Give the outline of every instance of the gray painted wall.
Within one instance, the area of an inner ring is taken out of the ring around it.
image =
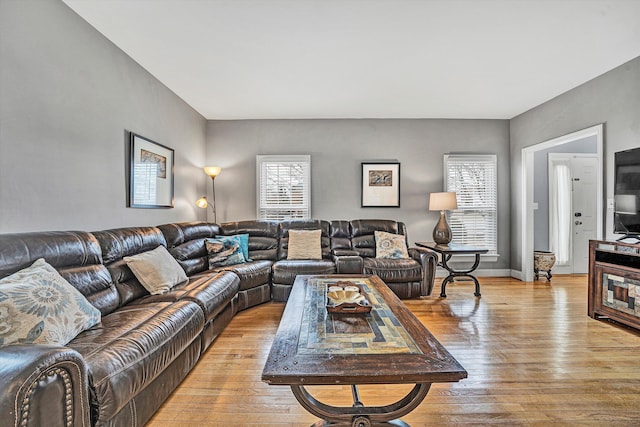
[[[507,120],[438,120],[434,119],[414,120],[277,120],[209,121],[207,131],[207,163],[224,167],[222,173],[216,179],[217,221],[252,219],[256,217],[256,184],[255,155],[260,154],[310,154],[312,159],[312,217],[322,219],[384,218],[402,221],[407,224],[410,241],[431,240],[431,233],[437,221],[438,213],[428,211],[428,194],[443,189],[443,154],[460,152],[495,153],[498,157],[499,197],[499,260],[495,263],[483,263],[482,268],[510,268],[509,246],[510,238],[509,220],[509,125]],[[361,161],[396,160],[401,163],[401,208],[360,208]]]
[[[512,268],[517,271],[522,271],[521,259],[522,233],[520,218],[523,210],[521,198],[522,176],[521,152],[523,148],[604,122],[604,143],[605,199],[613,198],[613,152],[640,146],[640,56],[612,70],[537,107],[514,118],[510,122],[511,160],[511,182],[512,186],[511,209],[512,224],[511,237]],[[608,238],[614,238],[613,231],[612,211],[607,208],[604,235]]]
[[[0,2],[0,232],[72,229],[94,230],[121,226],[152,225],[173,221],[203,219],[205,213],[192,204],[205,189],[206,177],[200,168],[204,161],[206,120],[65,5],[57,0]],[[126,209],[125,130],[133,131],[175,149],[175,209]]]
[[[549,184],[548,157],[550,153],[597,153],[597,138],[593,136],[567,143],[554,147],[545,150],[541,150],[534,153],[534,202],[538,204],[538,209],[534,211],[534,250],[549,250]]]

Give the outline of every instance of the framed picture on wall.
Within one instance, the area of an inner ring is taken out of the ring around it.
[[[362,181],[361,194],[361,207],[400,207],[400,162],[362,162],[361,167],[362,173],[361,177]]]
[[[173,172],[174,164],[174,150],[137,134],[130,132],[129,175],[129,189],[128,206],[135,208],[173,208],[174,178]]]

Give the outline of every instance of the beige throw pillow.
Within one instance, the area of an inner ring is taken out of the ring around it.
[[[59,274],[56,269],[42,259],[38,259],[30,266],[0,280],[0,346],[16,343],[24,344],[28,343],[65,345],[81,332],[92,327],[101,321],[101,313],[82,294]]]
[[[288,251],[287,259],[292,260],[317,260],[322,259],[321,238],[322,230],[289,230]]]
[[[376,258],[398,259],[409,258],[406,241],[406,237],[402,235],[378,231],[374,232],[376,244]]]
[[[185,272],[175,259],[173,258],[164,246],[160,246],[155,249],[147,252],[128,257],[122,258],[142,285],[150,294],[154,295],[166,293],[174,286],[188,280]]]

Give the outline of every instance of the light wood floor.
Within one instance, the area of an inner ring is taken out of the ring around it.
[[[474,298],[471,283],[457,283],[447,287],[448,298],[433,297],[404,301],[409,308],[468,371],[468,378],[458,383],[434,385],[422,405],[403,419],[414,427],[474,425],[533,426],[640,426],[640,334],[604,321],[597,321],[587,317],[587,276],[554,276],[551,286],[544,279],[534,283],[502,278],[481,278],[482,298]],[[204,355],[196,367],[156,414],[147,426],[308,426],[318,420],[302,409],[287,386],[267,386],[259,378],[284,306],[280,303],[267,303],[239,313]],[[366,404],[389,403],[407,392],[407,386],[361,386],[362,401]],[[312,387],[315,396],[328,403],[343,404],[350,401],[350,390],[345,387]],[[440,294],[438,285],[433,294]]]

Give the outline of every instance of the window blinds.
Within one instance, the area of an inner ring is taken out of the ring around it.
[[[455,191],[457,196],[458,209],[447,213],[447,218],[453,234],[452,240],[457,243],[490,249],[488,254],[497,254],[497,155],[444,155],[445,183],[446,191]]]
[[[309,219],[311,215],[310,202],[310,155],[284,155],[280,156],[264,155],[258,155],[256,163],[257,167],[258,189],[257,201],[258,209],[257,215],[259,219],[268,220]]]

